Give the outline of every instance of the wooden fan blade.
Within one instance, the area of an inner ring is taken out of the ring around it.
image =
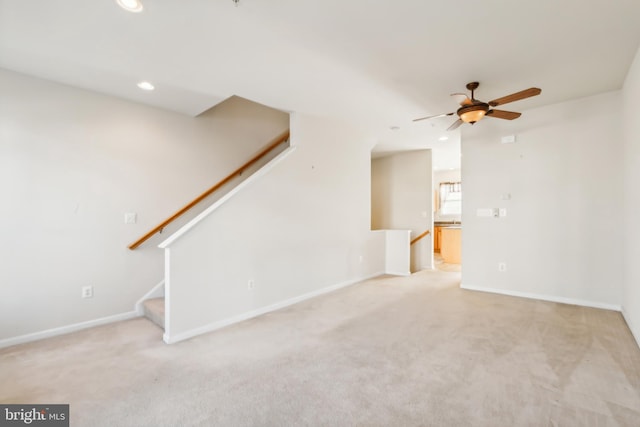
[[[464,123],[461,119],[458,119],[457,121],[452,124],[448,129],[447,127],[447,131],[451,131],[456,129],[461,125]]]
[[[473,102],[469,99],[467,95],[463,93],[454,93],[449,96],[455,96],[459,99],[458,103],[462,106],[472,105]]]
[[[487,111],[486,116],[509,120],[512,120],[517,118],[521,116],[521,113],[517,112],[506,111],[502,110],[498,110],[492,109],[492,110]]]
[[[450,116],[454,114],[454,112],[450,112],[452,113],[447,113],[431,116],[424,117],[415,119],[412,121],[414,122],[429,119],[442,117],[446,116]]]
[[[539,95],[541,93],[541,89],[537,88],[530,88],[525,90],[508,95],[491,101],[488,104],[493,107],[505,104],[523,99],[530,97]]]

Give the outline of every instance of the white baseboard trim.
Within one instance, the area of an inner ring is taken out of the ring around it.
[[[629,317],[624,307],[623,306],[621,311],[624,319],[631,333],[639,347],[640,347],[640,331],[636,331],[634,328],[635,325],[631,322]]]
[[[399,276],[403,276],[405,277],[410,276],[413,274],[410,272],[400,272],[392,271],[388,271],[384,274]]]
[[[130,319],[140,317],[136,311],[132,311],[115,315],[78,323],[19,336],[0,340],[0,348],[3,348],[34,341],[66,334],[93,327]]]
[[[137,301],[134,307],[139,316],[142,316],[144,313],[143,302],[149,299],[158,298],[164,296],[164,286],[165,282],[164,279],[156,285],[148,292],[141,298]]]
[[[290,306],[303,301],[353,285],[384,274],[385,273],[377,273],[364,277],[343,282],[295,297],[264,307],[211,323],[179,334],[171,335],[166,332],[163,336],[164,343],[172,344],[189,339],[202,334],[210,332],[274,311]]]
[[[389,274],[391,274],[384,271],[381,271],[374,273],[367,276],[359,280],[360,281],[364,281],[375,278],[376,277],[383,276]],[[356,281],[355,283],[357,283]]]
[[[460,287],[466,290],[476,291],[499,294],[518,297],[553,302],[580,306],[610,310],[621,312],[621,306],[617,305],[596,302],[556,296],[515,291],[494,288],[490,288],[470,285],[465,284],[461,284]]]

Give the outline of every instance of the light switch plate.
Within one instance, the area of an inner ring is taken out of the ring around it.
[[[501,143],[504,144],[514,143],[516,140],[516,136],[514,135],[509,135],[507,136],[503,136],[501,139]]]
[[[135,213],[125,213],[124,216],[124,220],[125,224],[135,224],[137,220],[137,214]]]

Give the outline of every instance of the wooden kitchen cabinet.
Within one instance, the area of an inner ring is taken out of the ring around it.
[[[457,264],[461,263],[461,227],[445,227],[441,233],[441,254],[445,263]]]
[[[434,226],[434,252],[435,252],[439,253],[441,249],[441,237],[442,239],[441,233],[442,227],[438,226]]]

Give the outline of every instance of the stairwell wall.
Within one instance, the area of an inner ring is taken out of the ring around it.
[[[291,141],[296,150],[266,174],[239,192],[213,213],[169,245],[168,302],[168,325],[164,341],[175,342],[305,297],[361,280],[384,272],[384,235],[370,231],[370,147],[359,132],[346,125],[314,116],[296,113],[291,116]],[[248,289],[249,280],[254,281],[255,289]]]
[[[371,225],[372,229],[388,229],[411,230],[411,239],[415,238],[425,231],[432,230],[433,220],[433,198],[431,189],[433,185],[432,158],[432,150],[416,150],[397,153],[372,160],[372,176],[371,193],[372,202]],[[411,271],[433,268],[433,235],[429,234],[411,246]]]
[[[126,249],[129,244],[246,161],[289,126],[289,114],[234,97],[195,118],[41,80],[0,69],[0,233],[2,241],[0,248],[0,346],[72,330],[111,319],[133,315],[134,302],[164,278],[163,253],[156,246],[161,240],[153,239],[134,252]],[[94,298],[81,299],[81,287],[90,285],[94,288]],[[137,224],[124,224],[124,212],[137,212]]]

